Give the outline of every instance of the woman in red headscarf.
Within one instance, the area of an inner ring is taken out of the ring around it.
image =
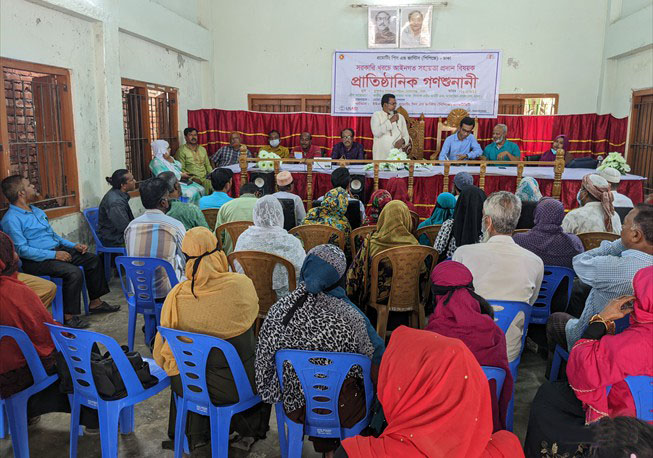
[[[592,438],[587,425],[607,416],[636,416],[635,403],[624,378],[631,375],[653,376],[653,266],[639,270],[633,280],[634,296],[625,296],[613,300],[598,314],[592,318],[581,339],[577,341],[570,353],[567,372],[569,382],[549,382],[540,387],[532,404],[525,446],[526,454],[539,452],[543,441],[557,444],[558,453],[574,452],[580,443],[591,442]],[[630,313],[630,326],[616,336],[614,322]],[[608,395],[607,387],[611,387]]]
[[[442,457],[450,458],[513,457],[524,457],[518,438],[510,432],[502,431],[492,434],[492,411],[487,379],[474,356],[462,341],[434,333],[400,326],[392,335],[381,364],[378,382],[378,398],[383,407],[388,425],[378,438],[358,436],[344,440],[343,445],[348,457]]]
[[[513,379],[509,368],[505,335],[493,320],[494,312],[490,304],[474,292],[472,273],[463,264],[453,261],[444,261],[436,266],[431,274],[432,290],[435,308],[429,319],[426,329],[448,337],[458,338],[463,341],[472,352],[480,365],[502,368],[505,372],[506,376],[499,399],[497,399],[495,380],[488,383],[492,402],[494,430],[505,429],[507,408],[512,396],[513,386]]]
[[[392,200],[392,195],[388,191],[383,189],[379,189],[372,194],[370,198],[369,205],[366,210],[366,215],[362,225],[373,225],[377,224],[379,216],[385,205]]]
[[[406,183],[402,178],[395,177],[388,180],[386,187],[386,189],[392,196],[392,200],[399,200],[403,202],[408,206],[409,210],[415,212],[417,211],[414,205],[409,201],[408,191]]]

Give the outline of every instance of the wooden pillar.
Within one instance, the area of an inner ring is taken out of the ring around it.
[[[443,188],[442,192],[449,192],[449,182],[450,164],[449,162],[445,162],[444,167]]]
[[[307,180],[306,184],[307,196],[307,207],[309,210],[312,208],[313,196],[313,159],[307,159]]]
[[[411,161],[409,167],[408,188],[408,195],[410,202],[413,202],[414,190],[414,161]]]
[[[276,177],[278,174],[280,170],[280,160],[274,160],[274,181],[275,191],[278,191],[278,187],[276,183]]]
[[[485,178],[486,170],[487,166],[485,162],[480,165],[479,188],[485,191]]]
[[[239,156],[239,161],[241,172],[241,185],[247,182],[248,178],[247,169],[248,165],[247,161],[247,157],[246,153],[241,152]]]
[[[561,187],[562,175],[564,171],[565,165],[565,151],[562,149],[557,150],[554,168],[554,180],[552,192],[552,197],[559,200],[561,199]]]
[[[523,175],[524,167],[524,163],[520,161],[520,162],[518,165],[518,170],[516,183],[516,187],[518,187],[522,179]]]
[[[373,190],[376,191],[379,189],[379,164],[378,162],[374,162],[374,186]]]

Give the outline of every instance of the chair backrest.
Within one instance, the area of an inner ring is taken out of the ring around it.
[[[550,314],[551,304],[555,293],[563,280],[567,279],[566,290],[566,303],[568,303],[571,295],[575,273],[572,269],[556,266],[544,266],[544,274],[540,290],[537,298],[532,307],[531,323],[538,324],[545,324]]]
[[[223,230],[227,232],[232,242],[232,246],[235,247],[238,239],[241,234],[249,227],[254,225],[254,223],[250,221],[231,221],[233,222],[228,222],[221,225],[216,229],[216,236],[218,240],[219,248],[222,249],[222,236]]]
[[[485,366],[481,366],[482,369],[486,376],[487,380],[495,380],[496,384],[496,394],[498,400],[502,390],[506,375],[505,370],[497,367]]]
[[[360,200],[348,200],[348,206],[346,212],[346,217],[349,222],[352,229],[355,229],[360,227],[362,223],[361,219],[360,206]]]
[[[222,351],[224,355],[234,379],[240,403],[255,397],[245,370],[243,364],[235,348],[229,342],[215,337],[163,327],[159,327],[158,332],[165,338],[174,356],[179,371],[183,389],[183,396],[186,400],[202,405],[209,405],[210,401],[209,390],[206,383],[206,363],[212,349],[216,348]]]
[[[521,355],[525,344],[528,326],[530,322],[532,309],[531,305],[525,302],[509,301],[504,301],[488,299],[488,302],[493,306],[495,314],[494,320],[501,330],[506,333],[510,325],[519,312],[523,312],[525,316],[524,321],[524,325],[522,335],[520,356],[510,362],[511,369],[516,368],[520,361]],[[516,372],[513,372],[513,378],[516,378]]]
[[[371,260],[370,275],[370,302],[377,303],[378,291],[379,267],[381,262],[386,260],[391,264],[392,270],[391,288],[388,303],[390,309],[402,309],[419,312],[423,307],[428,295],[427,290],[429,279],[428,274],[420,286],[420,273],[427,258],[432,257],[431,269],[435,267],[438,259],[438,251],[431,247],[419,245],[410,245],[386,249],[376,254]]]
[[[625,380],[629,387],[636,407],[636,414],[638,418],[644,421],[651,422],[653,421],[653,377],[644,375],[642,376],[629,376],[625,378]]]
[[[346,377],[352,367],[357,365],[362,368],[365,391],[366,407],[366,415],[358,424],[350,429],[354,429],[363,422],[368,422],[373,394],[373,387],[370,376],[371,360],[363,355],[351,353],[340,353],[292,350],[278,350],[275,356],[277,374],[283,391],[283,364],[285,360],[291,364],[300,381],[306,402],[305,434],[309,435],[338,436],[343,437],[338,411],[338,400],[341,388]],[[326,360],[327,365],[320,365],[315,363]],[[325,413],[316,413],[317,409],[324,409]]]
[[[144,391],[143,386],[121,347],[113,338],[97,332],[70,328],[46,323],[58,348],[62,353],[70,371],[75,393],[87,398],[89,404],[97,403],[99,396],[91,370],[91,352],[95,343],[100,343],[105,347],[112,357],[125,386],[128,396],[136,396]]]
[[[297,225],[296,217],[295,212],[295,203],[293,199],[285,198],[278,198],[278,199],[282,206],[284,218],[284,229],[288,231]]]
[[[615,207],[616,212],[619,216],[622,223],[622,225],[624,221],[627,214],[634,208],[630,207]]]
[[[136,308],[138,313],[155,313],[157,305],[155,299],[161,299],[156,297],[155,280],[157,276],[166,275],[170,283],[171,288],[175,286],[178,282],[177,276],[171,264],[163,259],[146,257],[137,257],[119,256],[115,260],[120,279],[122,289],[128,302],[132,299]]]
[[[215,230],[219,209],[217,208],[208,208],[210,209],[205,209],[201,210],[209,227],[211,230]]]
[[[300,225],[290,230],[288,233],[299,236],[303,243],[306,253],[316,246],[329,243],[332,236],[336,236],[340,249],[344,251],[345,245],[345,235],[343,231],[328,225],[317,224],[315,225]]]
[[[420,215],[415,212],[411,210],[410,213],[412,221],[412,224],[411,231],[414,235],[415,234],[420,223]]]
[[[416,238],[419,239],[423,235],[427,236],[429,241],[429,246],[433,246],[442,225],[440,223],[436,225],[425,226],[417,230],[416,234]]]
[[[28,335],[21,329],[15,327],[0,325],[0,340],[6,337],[13,338],[19,347],[26,361],[32,375],[35,385],[45,380],[48,376],[44,368],[40,358],[35,348]],[[0,416],[4,413],[0,412]]]
[[[358,228],[351,231],[350,236],[350,247],[353,260],[354,259],[362,243],[362,240],[369,234],[370,234],[376,230],[376,225],[370,225],[366,226],[362,226]]]
[[[289,292],[296,289],[296,273],[293,264],[288,260],[282,257],[269,253],[258,251],[236,251],[229,254],[228,259],[229,265],[234,272],[235,268],[234,262],[238,262],[246,276],[251,279],[254,284],[259,300],[259,317],[265,317],[269,309],[278,299],[275,291],[272,286],[273,273],[275,266],[279,264],[285,267],[288,273]]]
[[[605,240],[612,241],[619,239],[620,235],[612,233],[606,232],[588,232],[579,234],[577,234],[583,244],[585,251],[589,251],[600,246],[601,242]]]
[[[88,223],[93,237],[97,246],[103,246],[103,245],[99,238],[97,234],[98,223],[99,219],[99,207],[91,207],[93,208],[88,208],[83,211],[84,216]]]

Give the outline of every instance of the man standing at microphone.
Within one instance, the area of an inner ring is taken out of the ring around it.
[[[374,113],[371,118],[371,129],[374,137],[373,148],[373,160],[387,160],[389,152],[392,148],[404,149],[409,144],[410,140],[405,119],[395,112],[396,106],[396,100],[394,94],[384,94],[381,100],[382,110]]]

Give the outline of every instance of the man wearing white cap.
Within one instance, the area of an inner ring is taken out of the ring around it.
[[[615,208],[633,208],[634,204],[630,198],[624,195],[617,192],[618,187],[621,180],[621,173],[616,169],[611,167],[607,167],[598,173],[598,174],[607,180],[610,184],[612,193],[614,197],[614,201],[613,204]]]
[[[296,224],[300,225],[306,215],[304,205],[302,199],[297,195],[293,193],[294,187],[293,179],[291,173],[287,171],[280,171],[276,177],[276,181],[279,191],[273,194],[273,196],[279,199],[292,199],[295,204],[295,216]]]

